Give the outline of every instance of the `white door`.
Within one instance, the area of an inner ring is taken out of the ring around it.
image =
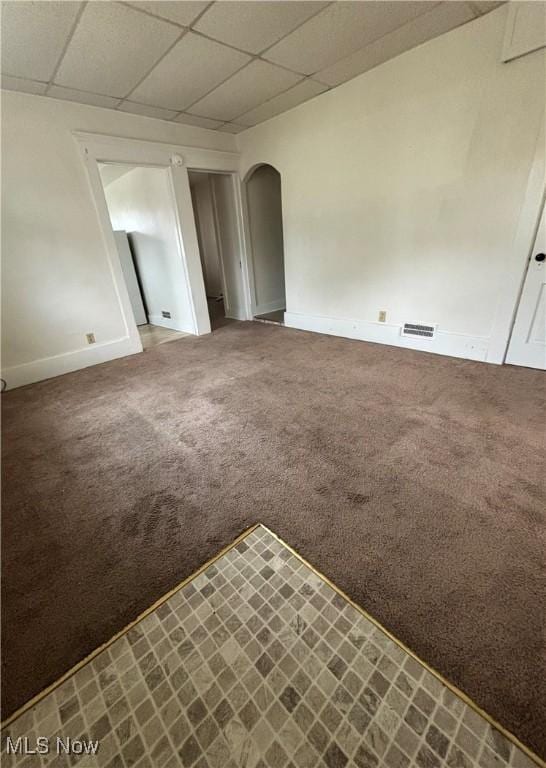
[[[506,358],[506,363],[546,370],[546,206],[543,211],[520,300]]]
[[[126,232],[121,230],[115,230],[114,234],[124,278],[135,319],[136,325],[142,325],[148,322],[135,269],[131,252],[129,246]]]

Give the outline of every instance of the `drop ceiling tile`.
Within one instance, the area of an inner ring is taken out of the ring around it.
[[[173,111],[130,101],[126,100],[117,108],[121,111],[130,113],[159,119],[170,120],[176,116],[177,111]]]
[[[185,113],[184,113],[175,118],[175,122],[177,122],[189,125],[194,126],[211,129],[215,129],[219,127],[222,123],[222,121],[217,121]]]
[[[432,4],[426,0],[419,2],[408,0],[401,2],[386,0],[382,2],[337,2],[329,6],[278,43],[264,55],[266,59],[307,75],[316,73],[406,23],[417,16],[430,10]]]
[[[62,53],[81,6],[81,2],[21,2],[14,0],[2,3],[1,12],[2,29],[1,34],[1,63],[2,71],[9,75],[48,82],[51,77]]]
[[[260,60],[255,60],[191,107],[187,111],[202,116],[229,121],[241,114],[245,113],[272,97],[289,88],[301,79],[298,75]]]
[[[165,22],[140,13],[129,7],[112,2],[92,2],[87,4],[55,78],[57,84],[69,87],[121,97],[125,96],[149,70],[180,34],[180,29]]]
[[[95,106],[113,108],[118,105],[120,99],[103,95],[52,85],[48,90],[47,95],[54,98],[72,101]]]
[[[183,110],[216,86],[251,60],[249,56],[195,34],[188,32],[159,63],[139,86],[131,94],[131,99],[141,102],[179,111]]]
[[[225,123],[220,126],[218,130],[234,134],[237,134],[245,130],[246,130],[246,126],[238,125],[234,123]]]
[[[241,116],[237,117],[237,122],[246,126],[253,126],[290,109],[327,90],[327,86],[312,80],[308,79],[297,84],[292,88],[266,102],[252,110]]]
[[[416,46],[474,18],[474,14],[465,2],[445,2],[434,7],[427,13],[413,20],[400,28],[322,71],[315,75],[318,79],[332,86],[338,85]]]
[[[39,95],[44,94],[47,87],[47,83],[43,83],[36,81],[2,75],[1,84],[2,89],[18,91]]]
[[[258,53],[267,48],[325,6],[325,2],[298,1],[284,2],[262,0],[258,2],[234,1],[214,3],[199,20],[195,25],[195,29],[223,42],[252,53]]]
[[[185,26],[189,26],[195,19],[210,3],[190,0],[179,1],[151,0],[152,1],[130,2],[128,4],[134,7],[161,17],[172,22]]]

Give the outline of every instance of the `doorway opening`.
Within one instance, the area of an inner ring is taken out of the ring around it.
[[[181,256],[176,231],[176,217],[168,168],[122,164],[99,163],[98,167],[124,279],[135,321],[144,350],[188,335],[193,322],[188,300]]]
[[[240,266],[238,234],[236,230],[235,205],[233,190],[233,180],[231,174],[216,173],[208,171],[190,170],[188,174],[200,257],[211,328],[213,332],[219,328],[233,322],[238,317],[237,306],[237,287],[240,282]]]
[[[284,252],[281,189],[281,175],[272,165],[262,164],[255,168],[246,179],[246,191],[253,280],[253,314],[255,320],[283,325],[286,306]]]

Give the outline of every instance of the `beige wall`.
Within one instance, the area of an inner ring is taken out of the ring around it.
[[[237,139],[242,154],[241,175],[258,163],[270,163],[281,172],[288,322],[295,326],[390,343],[411,343],[399,338],[399,325],[408,320],[438,323],[440,332],[435,343],[422,342],[416,346],[456,355],[499,362],[499,335],[506,335],[532,235],[528,233],[529,246],[514,245],[528,179],[536,149],[546,92],[544,51],[537,51],[506,64],[500,63],[507,7],[502,8],[414,49],[297,108],[240,134]],[[387,324],[377,324],[379,310],[387,310]]]
[[[8,380],[25,381],[88,364],[81,355],[88,352],[85,334],[94,331],[97,341],[96,350],[103,350],[106,359],[115,355],[115,342],[126,332],[85,167],[71,131],[77,130],[199,147],[233,151],[236,143],[230,135],[83,105],[2,90],[2,165],[3,371]]]

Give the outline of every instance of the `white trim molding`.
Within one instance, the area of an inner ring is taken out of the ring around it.
[[[139,337],[137,345],[131,337],[127,336],[115,340],[91,345],[87,347],[53,356],[36,360],[7,368],[2,371],[2,375],[7,384],[7,389],[11,389],[40,381],[119,358],[139,353],[143,350]]]
[[[297,329],[315,332],[364,341],[400,347],[478,361],[487,361],[489,338],[445,331],[438,329],[436,336],[431,339],[412,338],[400,336],[401,326],[397,325],[377,322],[301,314],[287,311],[285,315],[285,326]]]
[[[256,304],[254,316],[264,314],[275,311],[285,309],[286,303],[285,299],[281,298],[273,301],[260,304]]]
[[[545,120],[543,119],[538,132],[535,152],[511,248],[513,256],[504,271],[501,293],[498,301],[491,333],[491,341],[486,361],[493,363],[503,363],[507,353],[512,329],[516,314],[529,260],[534,243],[546,191],[545,183],[546,173],[546,143]]]

